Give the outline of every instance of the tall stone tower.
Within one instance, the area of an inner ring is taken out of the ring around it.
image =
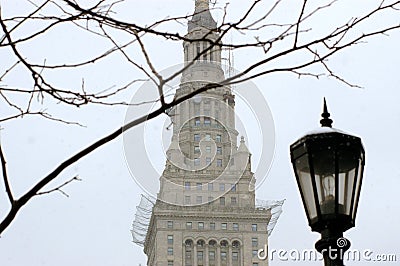
[[[257,251],[266,245],[268,239],[267,226],[271,217],[270,209],[255,208],[254,175],[251,171],[251,156],[243,138],[237,143],[238,133],[235,127],[235,98],[230,87],[222,86],[200,94],[194,98],[181,103],[169,112],[173,123],[173,136],[167,154],[168,159],[160,181],[160,190],[153,208],[147,233],[144,244],[144,250],[148,257],[147,266],[201,266],[255,266],[268,265],[267,261],[258,260]],[[221,66],[221,51],[217,24],[210,13],[208,0],[196,0],[194,14],[188,25],[187,41],[183,43],[185,64],[189,67],[182,73],[181,83],[174,96],[178,98],[208,83],[217,83],[224,79],[224,72]]]

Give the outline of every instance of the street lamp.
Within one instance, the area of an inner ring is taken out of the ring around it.
[[[354,227],[361,187],[365,160],[365,152],[360,138],[345,133],[332,127],[332,121],[328,112],[326,102],[324,98],[324,108],[320,122],[322,127],[305,135],[290,146],[290,153],[295,175],[310,227],[314,231],[321,233],[321,239],[315,244],[315,248],[322,254],[326,265],[343,266],[343,253],[350,248],[350,242],[343,237],[343,233],[350,228]]]

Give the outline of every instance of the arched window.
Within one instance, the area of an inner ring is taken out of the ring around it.
[[[209,242],[209,246],[212,247],[216,247],[217,243],[215,240],[210,240]]]
[[[197,242],[197,246],[200,247],[204,247],[205,245],[205,241],[203,240],[198,240]]]
[[[191,239],[187,239],[184,243],[185,247],[185,251],[184,249],[185,255],[185,266],[189,266],[193,265],[193,256],[192,251],[193,241]]]
[[[226,240],[222,240],[220,243],[220,246],[223,247],[228,247],[228,242]]]
[[[192,247],[193,243],[193,241],[189,239],[185,241],[185,247]]]
[[[237,249],[240,248],[240,244],[239,241],[236,240],[232,242],[232,247]]]

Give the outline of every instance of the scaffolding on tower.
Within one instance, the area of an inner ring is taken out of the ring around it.
[[[224,49],[223,47],[224,55],[221,59],[225,61],[225,63],[222,63],[222,65],[226,78],[229,78],[237,74],[235,69],[234,66],[234,60],[233,47],[227,46]],[[232,89],[234,88],[234,85],[231,85]],[[232,35],[231,38],[231,42],[229,43],[232,43]]]
[[[133,221],[131,233],[132,233],[133,242],[138,245],[143,247],[144,245],[145,240],[150,221],[152,213],[152,209],[155,203],[150,197],[142,194],[141,199],[139,204],[136,208],[136,212],[134,221]]]
[[[140,203],[136,208],[135,218],[133,222],[131,231],[133,240],[134,243],[142,247],[144,246],[145,240],[149,225],[153,207],[155,202],[150,196],[144,195],[142,193]],[[256,199],[256,208],[270,210],[271,214],[270,220],[268,223],[267,228],[268,236],[270,236],[282,212],[282,207],[285,200],[264,200]]]

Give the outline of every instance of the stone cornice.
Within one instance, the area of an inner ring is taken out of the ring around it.
[[[161,205],[155,207],[153,212],[153,216],[162,217],[187,218],[199,218],[228,219],[229,221],[238,220],[259,220],[265,222],[266,220],[269,221],[271,217],[271,213],[269,209],[246,208],[238,207],[223,207],[225,208],[210,205],[202,206],[176,206],[165,204]]]

